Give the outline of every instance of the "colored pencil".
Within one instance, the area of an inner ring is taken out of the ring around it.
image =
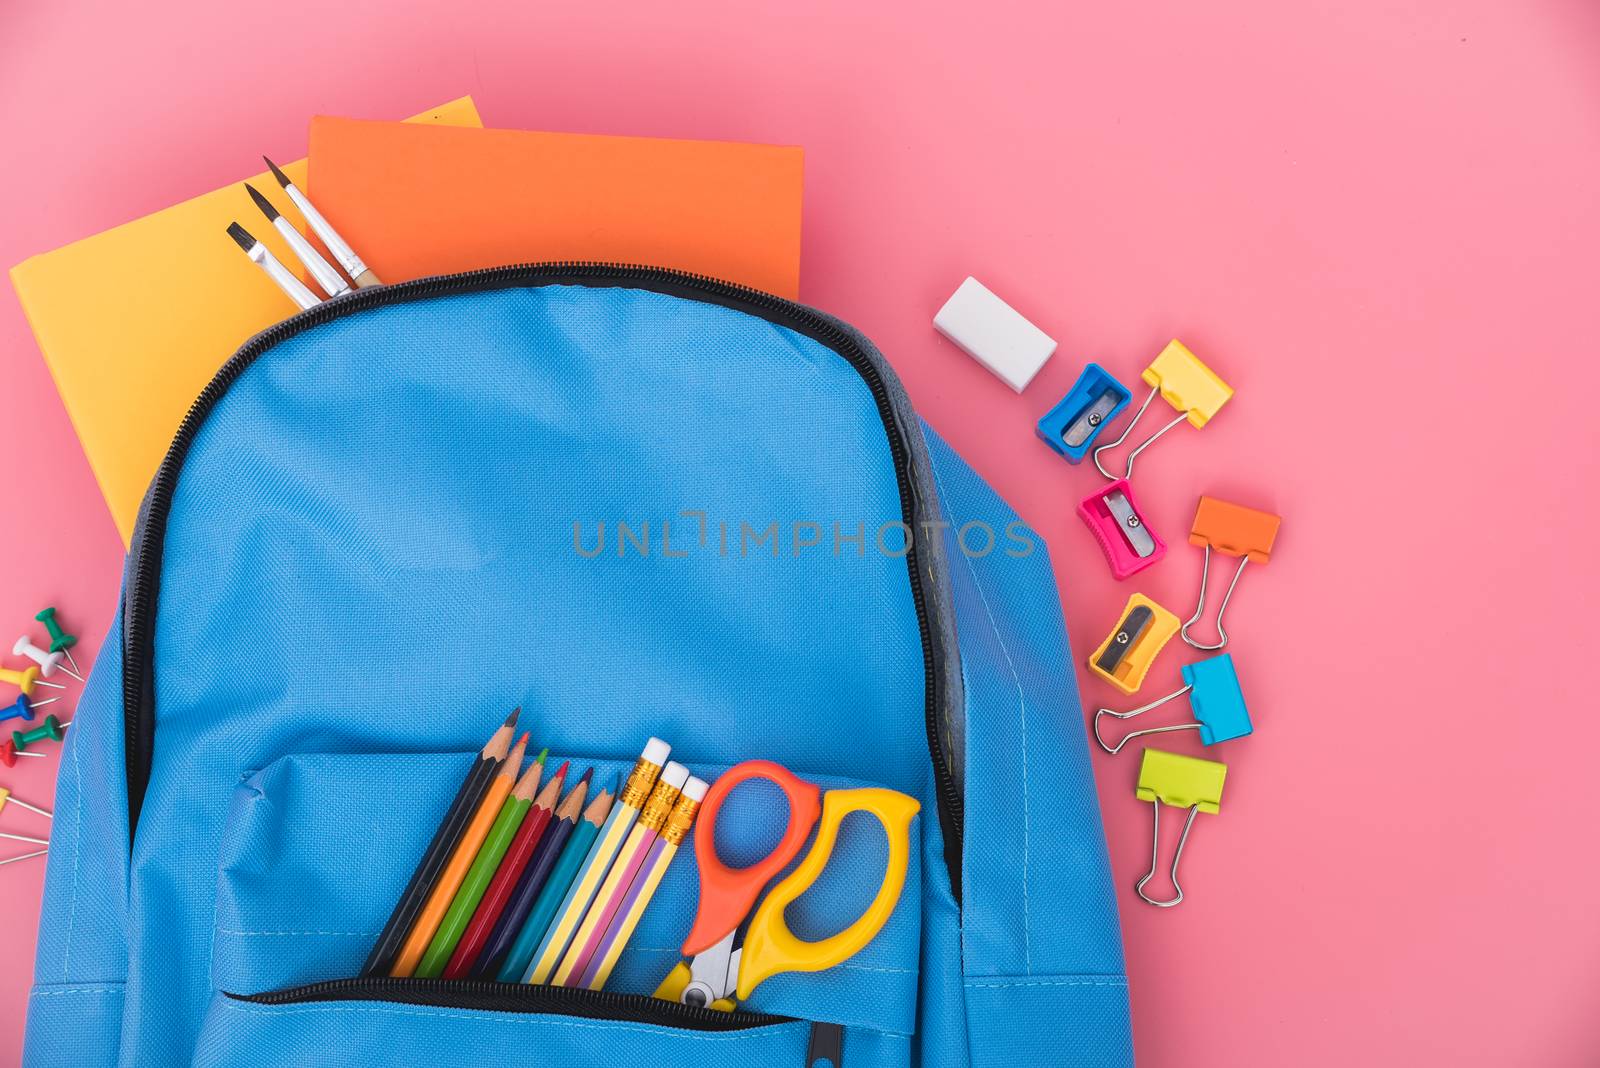
[[[685,785],[682,793],[666,823],[653,842],[645,865],[628,890],[622,907],[584,971],[579,985],[592,990],[603,988],[691,826],[709,786],[699,778],[691,777]]]
[[[572,884],[591,847],[613,807],[617,781],[615,775],[609,784],[590,802],[577,822],[500,968],[497,978],[502,982],[517,982],[526,979],[536,950]]]
[[[442,974],[445,979],[465,978],[477,962],[490,934],[509,902],[515,888],[550,826],[554,807],[558,802],[569,764],[565,762],[540,790],[495,869],[483,894],[453,950]]]
[[[450,904],[497,818],[520,770],[528,739],[524,732],[499,768],[430,892],[389,972],[391,977],[408,977],[412,975],[435,934]]]
[[[505,958],[570,837],[582,809],[593,772],[590,767],[555,809],[549,827],[526,865],[471,971],[472,976],[492,978],[497,975]]]
[[[546,983],[554,972],[635,821],[643,804],[647,801],[671,747],[659,739],[651,738],[629,775],[621,792],[538,947],[524,981],[533,984]]]
[[[521,776],[508,796],[448,907],[414,974],[422,978],[439,978],[516,834],[529,812],[543,772],[543,752]]]
[[[476,810],[496,773],[505,761],[520,712],[518,707],[492,735],[469,770],[373,947],[361,971],[362,976],[386,974],[457,843]]]
[[[622,906],[627,890],[644,865],[651,847],[678,800],[682,787],[689,777],[684,765],[669,761],[663,769],[661,777],[613,864],[551,981],[554,986],[578,986],[584,971],[593,957],[603,936]]]

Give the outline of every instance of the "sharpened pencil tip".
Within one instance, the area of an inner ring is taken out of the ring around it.
[[[545,763],[547,757],[549,752],[548,748],[543,748],[535,759],[535,763],[541,764]]]
[[[279,213],[269,200],[249,183],[245,183],[245,187],[256,205],[268,219],[274,221],[279,217]]]
[[[555,773],[554,778],[563,778],[569,769],[570,765],[570,761],[564,761]]]
[[[519,705],[507,716],[502,725],[504,727],[514,727],[517,721],[521,710]]]
[[[282,187],[289,188],[292,183],[289,179],[275,163],[269,158],[263,155],[263,159],[266,163],[273,175]]]
[[[586,784],[590,782],[594,773],[594,769],[592,766],[586,770],[578,780],[579,783]]]
[[[256,239],[237,222],[232,222],[226,231],[239,245],[247,253],[257,244]]]

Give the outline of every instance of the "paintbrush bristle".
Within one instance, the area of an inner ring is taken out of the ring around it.
[[[279,213],[269,200],[249,183],[244,183],[251,198],[269,221],[274,221],[279,217]]]
[[[273,175],[282,187],[289,188],[292,184],[290,180],[269,157],[262,156],[263,160],[265,161]]]
[[[227,227],[227,232],[239,245],[246,253],[250,252],[257,243],[256,239],[237,222],[233,222]]]

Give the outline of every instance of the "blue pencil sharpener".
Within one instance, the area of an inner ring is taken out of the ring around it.
[[[1037,422],[1036,433],[1046,444],[1072,464],[1080,464],[1094,443],[1101,429],[1115,418],[1131,401],[1131,392],[1099,364],[1089,362],[1065,397]]]

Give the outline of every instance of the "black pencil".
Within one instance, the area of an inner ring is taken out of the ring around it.
[[[411,928],[494,777],[506,758],[520,711],[515,708],[485,745],[468,773],[400,897],[362,969],[362,976],[387,975]]]

